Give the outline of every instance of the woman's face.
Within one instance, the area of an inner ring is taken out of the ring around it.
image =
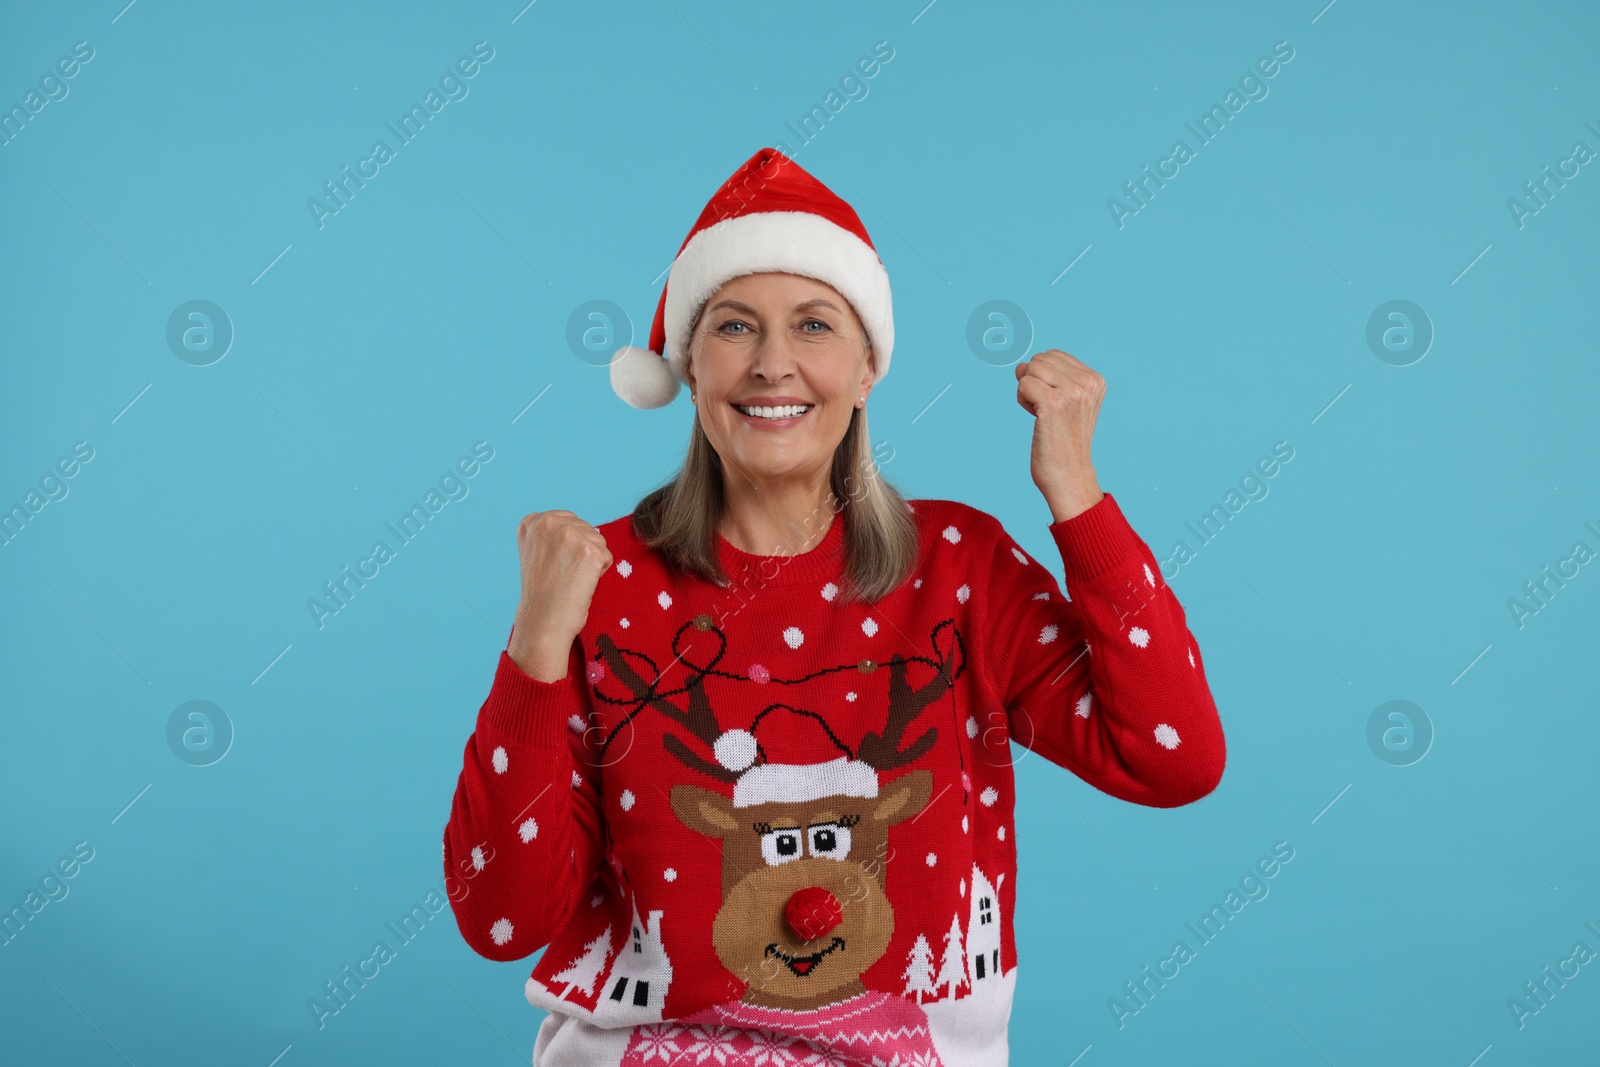
[[[688,376],[703,431],[723,461],[755,477],[812,476],[827,470],[849,424],[857,398],[868,395],[874,373],[867,335],[851,305],[837,290],[818,280],[786,273],[759,273],[732,278],[707,300],[691,335]]]

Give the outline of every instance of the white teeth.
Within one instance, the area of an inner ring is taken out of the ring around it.
[[[794,417],[802,414],[809,409],[810,405],[792,405],[772,407],[751,407],[739,405],[734,405],[742,412],[754,416],[766,418],[779,418]]]

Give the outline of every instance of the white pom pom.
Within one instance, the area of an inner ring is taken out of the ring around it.
[[[743,771],[753,763],[757,754],[757,747],[754,735],[745,730],[736,728],[723,732],[714,744],[714,753],[718,762],[729,770]]]
[[[624,346],[616,351],[610,364],[610,380],[615,393],[633,408],[652,409],[667,405],[675,398],[680,388],[680,383],[663,357],[647,349],[631,346]]]

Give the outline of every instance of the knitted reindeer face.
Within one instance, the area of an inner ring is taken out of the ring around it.
[[[686,784],[671,788],[671,803],[680,820],[696,831],[722,841],[722,903],[713,924],[713,942],[722,964],[751,984],[745,1000],[800,1009],[819,1007],[862,991],[858,976],[885,953],[893,931],[894,914],[880,877],[888,857],[888,826],[918,814],[930,799],[932,774],[918,769],[900,777],[873,798],[825,795],[808,802],[772,802],[743,807],[708,789]]]
[[[880,772],[901,768],[924,756],[938,736],[932,727],[902,747],[908,726],[946,691],[962,669],[964,654],[950,662],[939,647],[940,631],[949,627],[953,649],[961,650],[960,635],[947,620],[933,630],[934,658],[896,656],[888,662],[887,723],[881,732],[870,729],[852,752],[822,715],[782,704],[769,705],[756,715],[752,731],[764,720],[818,723],[837,756],[820,761],[774,759],[749,730],[720,728],[704,691],[705,676],[741,677],[714,670],[727,642],[703,614],[676,634],[673,649],[689,669],[689,679],[672,692],[688,692],[687,711],[638,674],[607,635],[596,641],[611,674],[629,686],[639,710],[651,705],[714,751],[715,761],[706,759],[674,732],[664,736],[665,749],[684,765],[734,786],[733,797],[693,784],[677,784],[670,789],[671,807],[684,825],[721,843],[721,903],[712,925],[714,948],[725,967],[748,983],[743,999],[748,1003],[799,1010],[814,1009],[864,992],[861,975],[885,953],[894,930],[894,911],[884,889],[891,826],[917,816],[929,803],[934,778],[928,769],[912,770],[884,783]],[[712,632],[720,647],[707,666],[698,666],[680,643],[689,627]],[[907,677],[913,663],[934,669],[933,677],[915,688]],[[864,659],[853,668],[868,676],[881,665]]]

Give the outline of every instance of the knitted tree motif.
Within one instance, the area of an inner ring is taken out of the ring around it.
[[[931,996],[935,993],[932,949],[925,935],[919,934],[914,945],[909,954],[907,967],[902,976],[907,982],[903,995],[908,996],[915,994],[920,1004],[926,995]]]
[[[566,997],[575,986],[583,989],[585,995],[593,995],[595,981],[604,968],[611,949],[610,932],[608,927],[586,945],[582,956],[552,978],[552,982],[566,982],[560,996]]]
[[[953,916],[950,929],[944,936],[945,949],[942,956],[940,969],[934,988],[948,987],[947,999],[955,999],[957,989],[966,981],[966,965],[962,931],[958,916]]]

